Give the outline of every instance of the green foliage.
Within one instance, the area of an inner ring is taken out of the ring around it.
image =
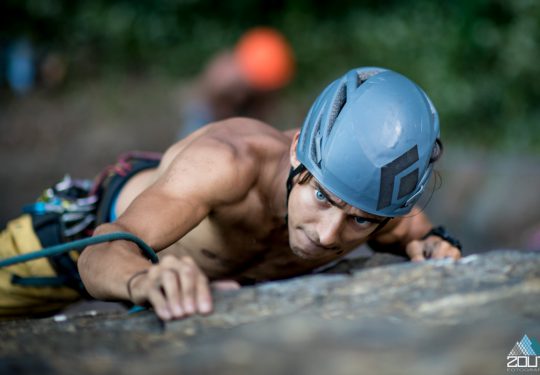
[[[289,37],[297,55],[298,73],[289,93],[308,101],[335,76],[354,66],[378,65],[395,69],[417,81],[431,96],[440,112],[445,138],[463,143],[507,150],[540,150],[540,85],[537,80],[540,75],[540,4],[537,0],[468,0],[438,1],[418,0],[406,1],[345,0],[340,2],[267,0],[254,1],[180,0],[78,0],[3,0],[0,13],[0,40],[8,41],[21,35],[30,36],[37,45],[69,54],[72,74],[82,77],[103,73],[149,70],[178,77],[196,74],[209,57],[219,49],[230,47],[246,28],[260,24],[268,24],[279,28]]]

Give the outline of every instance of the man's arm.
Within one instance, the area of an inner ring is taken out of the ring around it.
[[[172,245],[202,221],[213,208],[222,204],[243,200],[255,179],[255,168],[251,159],[228,143],[215,139],[200,139],[176,155],[156,182],[138,196],[116,222],[102,225],[96,228],[95,235],[121,231],[133,233],[158,251]],[[190,257],[177,258],[173,256],[164,256],[158,265],[152,265],[141,253],[136,245],[127,241],[116,241],[92,246],[83,251],[78,262],[79,272],[88,292],[96,298],[130,300],[135,303],[151,302],[160,318],[166,319],[196,312],[208,313],[211,309],[211,300],[207,278]]]
[[[454,259],[458,259],[462,256],[460,250],[449,242],[436,235],[431,235],[423,239],[423,238],[433,227],[426,215],[415,206],[408,216],[393,219],[372,238],[369,242],[370,247],[376,251],[389,252],[406,255],[413,261],[421,261],[430,258],[441,258],[450,257]]]

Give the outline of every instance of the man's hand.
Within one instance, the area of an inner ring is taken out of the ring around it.
[[[407,244],[406,248],[406,252],[412,261],[422,261],[428,259],[432,259],[451,258],[456,260],[462,257],[459,249],[438,236],[432,235],[423,240],[414,240]]]
[[[129,283],[128,289],[132,302],[136,304],[141,304],[148,302],[152,305],[158,317],[164,320],[177,319],[197,313],[206,314],[210,313],[213,308],[209,281],[191,257],[185,256],[179,259],[174,256],[169,255],[164,257],[159,264],[151,266],[148,271],[135,276]],[[223,281],[212,284],[218,289],[239,289],[239,284],[233,281]]]

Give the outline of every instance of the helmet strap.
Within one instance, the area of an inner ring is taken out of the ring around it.
[[[379,223],[375,229],[370,235],[370,236],[373,235],[378,232],[383,228],[385,227],[388,222],[392,219],[394,218],[392,217],[386,217]]]
[[[306,170],[306,168],[303,164],[299,164],[296,168],[291,167],[289,173],[289,175],[286,182],[286,199],[287,213],[285,217],[285,222],[288,223],[288,204],[289,198],[293,185],[293,181],[294,177]]]

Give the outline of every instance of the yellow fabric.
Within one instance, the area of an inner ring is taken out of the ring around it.
[[[68,287],[33,287],[14,285],[10,282],[13,274],[23,277],[33,276],[34,277],[55,276],[56,274],[46,257],[0,269],[0,317],[42,314],[56,311],[81,298],[79,293]],[[6,258],[38,250],[42,248],[41,244],[33,229],[31,215],[23,215],[18,218],[9,222],[6,228],[0,234],[0,258]]]

